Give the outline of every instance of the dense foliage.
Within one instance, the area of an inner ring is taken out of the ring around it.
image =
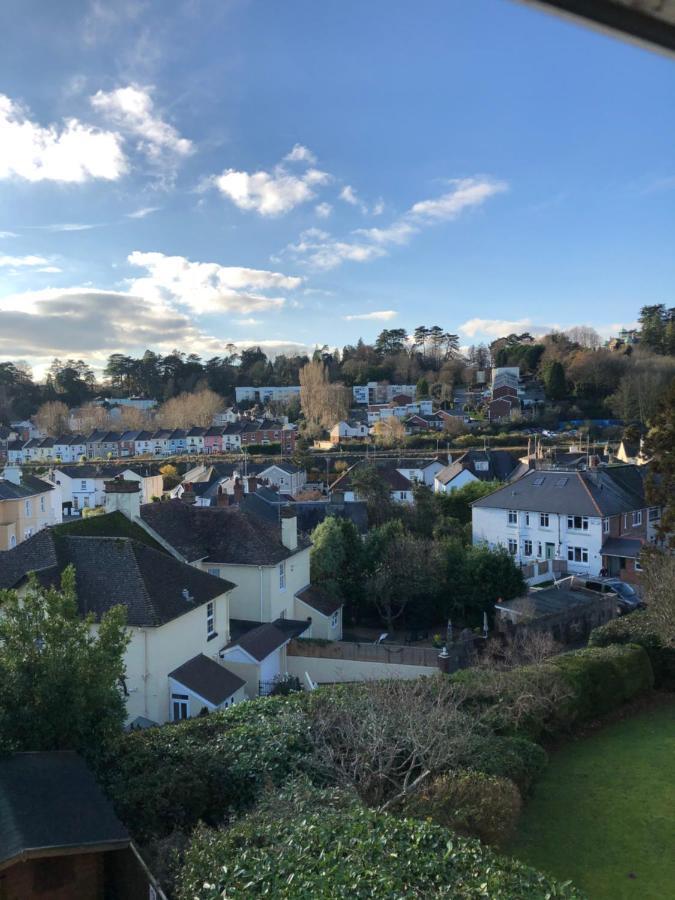
[[[366,809],[341,792],[294,791],[271,799],[254,813],[224,831],[197,829],[180,870],[177,895],[180,900],[218,900],[226,894],[228,898],[269,897],[302,900],[325,898],[363,898],[369,900],[412,897],[443,897],[458,900],[533,898],[581,898],[581,894],[568,884],[561,884],[517,862],[498,856],[474,840],[467,840],[428,822],[396,818]]]
[[[669,644],[652,619],[649,609],[615,619],[593,630],[590,636],[589,645],[595,647],[605,647],[616,645],[632,644],[642,646],[649,657],[654,674],[655,687],[671,690],[675,690],[675,646]]]
[[[117,607],[103,615],[95,634],[91,630],[93,615],[81,617],[77,607],[74,570],[69,566],[63,573],[60,587],[43,587],[33,575],[22,597],[13,589],[0,592],[0,751],[77,750],[93,761],[112,743],[122,729],[125,713],[122,686],[124,674],[124,655],[127,643],[124,607]]]

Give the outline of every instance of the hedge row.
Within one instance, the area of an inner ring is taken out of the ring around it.
[[[517,898],[580,898],[584,896],[568,883],[562,884],[514,860],[501,857],[475,840],[463,838],[435,824],[373,812],[336,791],[310,791],[299,797],[297,791],[275,796],[252,814],[225,830],[198,829],[185,855],[178,879],[177,900],[211,900],[268,897],[283,900],[338,900],[342,898],[376,900],[407,897],[442,898],[458,900],[513,900]]]
[[[675,647],[667,645],[658,632],[650,618],[649,610],[642,610],[613,620],[593,630],[590,636],[589,646],[606,647],[612,645],[634,644],[643,647],[648,655],[653,669],[655,685],[666,690],[675,690]]]

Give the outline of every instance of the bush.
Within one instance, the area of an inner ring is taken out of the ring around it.
[[[139,840],[164,837],[174,830],[194,827],[200,820],[210,824],[219,824],[232,814],[246,809],[255,802],[266,783],[280,784],[294,770],[309,751],[307,720],[302,710],[302,694],[287,697],[261,698],[207,716],[123,735],[112,759],[107,760],[99,775],[120,817]]]
[[[485,843],[503,845],[514,833],[522,806],[521,795],[516,785],[508,779],[471,770],[457,770],[435,779],[426,788],[411,796],[405,807],[405,813],[420,818],[427,818],[464,836],[480,838]]]
[[[593,630],[589,639],[589,646],[602,647],[631,643],[643,647],[648,655],[653,669],[655,686],[668,690],[675,690],[675,647],[667,646],[650,619],[649,610],[632,613],[613,620]]]
[[[531,786],[547,765],[548,759],[546,752],[541,746],[525,738],[497,735],[489,735],[478,740],[467,763],[472,769],[486,774],[508,779],[518,786],[523,796],[527,794]]]
[[[608,713],[639,694],[652,688],[655,681],[649,658],[644,648],[635,645],[617,646],[598,647],[562,654],[551,661],[550,665],[558,669],[563,675],[574,695],[564,704],[569,725],[590,720]]]
[[[273,796],[261,808],[225,831],[198,828],[184,858],[176,894],[178,900],[217,900],[226,895],[231,900],[263,896],[287,900],[326,900],[336,898],[379,900],[408,897],[509,900],[528,897],[581,898],[581,894],[568,884],[561,884],[519,862],[500,857],[476,841],[460,837],[435,824],[372,812],[338,791],[309,791],[300,798],[296,792]]]

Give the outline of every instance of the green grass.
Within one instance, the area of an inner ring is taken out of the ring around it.
[[[108,514],[79,519],[55,526],[54,531],[59,535],[98,537],[120,537],[133,539],[163,553],[168,552],[148,534],[142,527],[131,521],[122,512],[114,512]]]
[[[562,880],[569,879],[586,892],[591,900],[664,900],[675,895],[675,704],[674,700],[608,726],[598,733],[582,738],[554,753],[525,808],[516,838],[508,852],[525,862]]]

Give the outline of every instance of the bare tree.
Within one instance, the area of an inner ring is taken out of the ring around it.
[[[34,417],[35,422],[39,429],[52,437],[56,437],[68,430],[69,422],[69,409],[65,403],[58,401],[51,401],[41,405]]]
[[[563,651],[563,646],[557,642],[548,631],[533,628],[521,627],[514,634],[505,636],[503,640],[492,638],[487,641],[482,653],[477,657],[475,662],[479,667],[500,670],[508,670],[520,666],[542,663]]]
[[[406,436],[405,427],[399,417],[395,416],[389,416],[377,422],[374,427],[375,434],[378,441],[388,447],[401,446],[405,441]]]
[[[128,406],[122,406],[119,419],[119,427],[124,430],[141,430],[147,427],[149,420],[147,411],[136,407]]]
[[[591,326],[584,325],[573,327],[567,330],[565,334],[569,340],[587,349],[595,350],[602,346],[602,339],[598,332]]]
[[[223,402],[221,397],[213,391],[206,389],[193,393],[184,393],[167,401],[158,411],[156,418],[158,423],[161,427],[173,429],[187,429],[191,427],[207,427],[211,425],[215,414],[222,408]]]
[[[400,803],[428,780],[458,765],[466,758],[481,727],[479,720],[464,709],[464,691],[445,677],[409,680],[373,681],[341,694],[318,694],[313,698],[311,736],[314,747],[313,764],[326,775],[355,789],[366,803],[384,810]]]
[[[91,403],[86,403],[75,413],[75,418],[77,422],[77,429],[87,433],[97,429],[107,429],[110,425],[110,417],[108,412],[102,405]]]
[[[328,372],[324,363],[318,359],[314,359],[299,370],[299,377],[301,390],[300,395],[301,408],[305,419],[306,429],[310,436],[316,436],[324,429],[330,428],[337,422],[345,418],[349,407],[348,393],[342,384],[333,384],[329,381]]]

